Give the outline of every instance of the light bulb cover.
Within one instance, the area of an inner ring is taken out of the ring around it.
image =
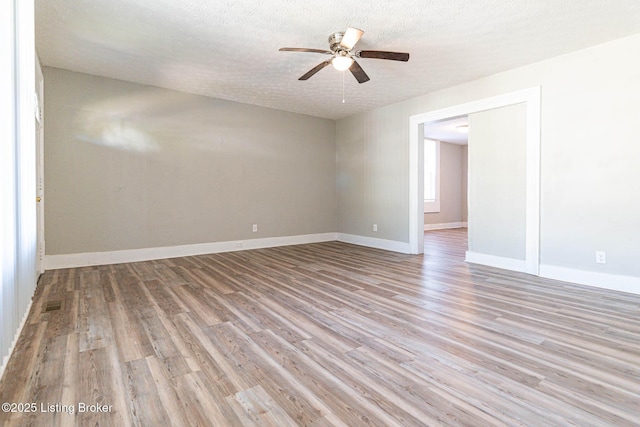
[[[340,71],[344,71],[350,68],[354,61],[352,57],[346,56],[337,56],[332,59],[331,63],[335,69]]]

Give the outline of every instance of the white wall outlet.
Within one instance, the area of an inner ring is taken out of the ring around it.
[[[257,224],[253,224],[252,229],[253,232],[257,232],[258,230],[258,226]]]
[[[596,251],[595,254],[596,260],[595,260],[597,264],[606,264],[606,252],[604,251]]]
[[[241,242],[236,242],[235,246],[237,250],[238,249],[244,248],[243,247],[243,243]]]
[[[373,224],[373,231],[376,232],[378,231],[378,227],[377,224]]]

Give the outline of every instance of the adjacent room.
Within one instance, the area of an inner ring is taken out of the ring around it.
[[[330,1],[320,4],[297,0],[229,2],[157,0],[8,0],[0,6],[1,50],[0,242],[2,277],[0,285],[0,425],[71,426],[639,426],[640,384],[640,147],[636,130],[640,108],[640,3],[635,0],[510,2],[505,0]]]

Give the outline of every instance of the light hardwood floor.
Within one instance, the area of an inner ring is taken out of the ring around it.
[[[640,296],[577,286],[465,263],[466,230],[427,231],[424,256],[403,255],[334,242],[97,267],[49,271],[41,278],[30,315],[0,386],[0,402],[37,403],[36,413],[0,413],[3,425],[208,426],[368,425],[391,426],[640,426]],[[109,405],[109,413],[79,412],[79,403]],[[47,301],[63,300],[60,311],[43,312]],[[56,412],[55,404],[68,405],[75,413]]]

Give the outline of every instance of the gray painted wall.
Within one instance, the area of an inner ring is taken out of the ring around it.
[[[638,34],[443,90],[340,120],[337,124],[338,182],[338,232],[405,242],[409,242],[409,120],[411,116],[536,86],[541,86],[541,191],[540,258],[541,264],[613,274],[640,276],[640,184],[640,168],[636,165],[640,155],[637,133],[637,119],[640,115],[640,61],[631,52],[640,52],[640,34]],[[595,250],[607,251],[607,265],[595,264]],[[366,224],[374,223],[385,224],[374,234]]]
[[[401,212],[407,212],[404,223],[408,217],[408,191],[402,191],[407,187],[406,176],[408,165],[407,153],[401,148],[408,144],[408,118],[403,116],[402,112],[389,107],[363,114],[359,114],[337,122],[336,133],[337,184],[338,194],[338,231],[355,235],[402,241],[397,230],[407,224],[399,224],[399,216]],[[371,232],[373,223],[378,224],[378,232]],[[401,122],[405,127],[398,126]]]
[[[468,226],[469,250],[472,252],[521,260],[525,260],[526,236],[526,211],[525,206],[526,184],[526,107],[523,103],[469,115],[469,206],[471,213]]]
[[[46,91],[45,180],[47,188],[45,226],[47,254],[65,254],[119,250],[332,232],[336,231],[335,121],[328,120],[199,96],[52,68],[45,68]],[[258,233],[251,232],[253,223],[258,223]]]
[[[437,109],[412,105],[412,101],[406,101],[348,117],[337,121],[336,130],[338,221],[338,232],[401,242],[408,242],[409,173],[409,119],[411,115]],[[378,232],[372,232],[371,224],[378,223]]]
[[[466,164],[463,165],[467,158],[463,153],[467,147],[452,143],[440,142],[440,212],[428,213],[424,213],[424,224],[435,224],[452,223],[466,221],[466,213],[462,210],[466,204],[466,182],[467,178],[466,173]]]

